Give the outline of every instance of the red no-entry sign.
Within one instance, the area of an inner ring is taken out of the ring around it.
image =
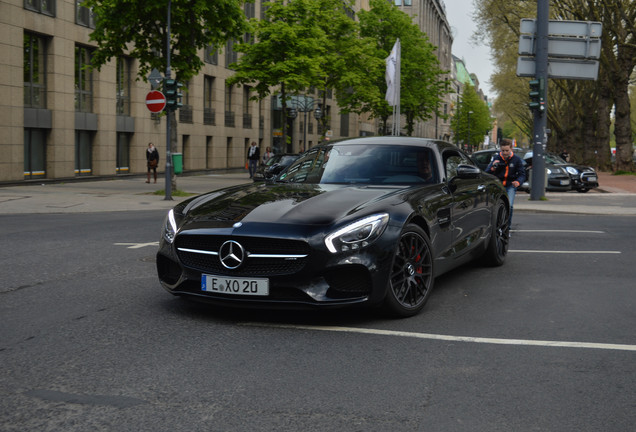
[[[165,108],[166,104],[166,99],[163,93],[157,90],[153,90],[148,93],[146,97],[146,104],[151,113],[159,113]]]

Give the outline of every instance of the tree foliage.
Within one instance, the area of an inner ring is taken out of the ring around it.
[[[91,64],[98,69],[113,58],[125,55],[139,60],[139,77],[145,79],[150,71],[155,68],[162,72],[166,70],[167,48],[167,21],[169,0],[85,0],[82,5],[91,8],[96,16],[96,26],[89,38],[97,43],[97,49],[92,53]],[[229,39],[241,37],[246,28],[246,19],[242,8],[243,0],[171,0],[171,22],[170,49],[171,67],[179,80],[186,81],[198,73],[203,64],[198,51],[209,46],[223,46]]]
[[[632,136],[630,120],[629,79],[636,63],[636,3],[631,0],[552,0],[550,4],[550,19],[565,20],[599,21],[603,24],[602,45],[598,81],[565,80],[550,79],[548,89],[548,126],[552,131],[548,144],[549,150],[555,151],[566,147],[575,160],[605,168],[610,166],[609,142],[612,110],[614,110],[616,127],[614,131],[617,149],[617,169],[632,170]],[[481,30],[476,36],[489,42],[494,55],[496,70],[492,83],[498,94],[494,107],[500,118],[511,122],[531,136],[532,116],[527,108],[529,79],[516,77],[516,65],[520,18],[536,18],[536,2],[501,0],[474,0],[476,13],[475,18],[479,22]]]
[[[487,105],[479,96],[474,86],[467,82],[461,95],[461,100],[451,121],[451,128],[458,143],[462,143],[471,149],[478,148],[484,139],[484,137],[492,128],[492,121],[490,117],[490,111]]]
[[[358,13],[361,28],[360,35],[372,45],[374,56],[377,60],[383,60],[388,57],[397,39],[401,40],[401,85],[400,100],[401,112],[406,115],[408,136],[412,134],[415,119],[426,120],[438,111],[447,84],[441,77],[447,72],[440,69],[438,60],[435,54],[436,47],[430,43],[427,37],[412,20],[410,16],[404,13],[391,2],[380,0],[370,0],[370,11],[362,10]],[[374,83],[372,92],[361,88],[351,102],[352,110],[369,113],[372,117],[381,119],[384,125],[393,110],[384,99],[387,87],[385,79],[385,67],[384,62],[373,70],[369,71]]]
[[[231,66],[236,72],[225,82],[229,85],[240,84],[251,84],[257,99],[262,99],[274,92],[280,92],[283,116],[283,125],[287,125],[287,104],[289,95],[299,93],[320,84],[323,73],[322,68],[327,48],[328,39],[324,30],[319,24],[320,9],[321,3],[313,0],[296,0],[289,2],[282,0],[275,0],[268,3],[265,20],[252,19],[250,23],[254,40],[239,44],[235,49],[243,54],[236,63]],[[283,143],[287,141],[287,127],[283,127]]]

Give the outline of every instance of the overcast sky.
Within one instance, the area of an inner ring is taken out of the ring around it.
[[[464,60],[469,73],[473,73],[477,75],[480,83],[480,87],[483,91],[491,100],[495,95],[490,86],[490,77],[493,71],[489,46],[479,45],[474,45],[471,41],[472,35],[476,28],[471,17],[473,12],[473,0],[443,0],[446,6],[446,12],[450,27],[454,38],[452,54],[459,58]]]

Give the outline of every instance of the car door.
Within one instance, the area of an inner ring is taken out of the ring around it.
[[[491,223],[491,214],[489,209],[487,183],[483,175],[473,179],[461,179],[456,177],[457,167],[461,164],[476,166],[464,153],[453,149],[447,149],[442,155],[449,184],[449,189],[452,196],[451,213],[451,220],[453,237],[452,241],[454,253],[456,257],[464,255],[480,245],[480,240],[485,234]]]

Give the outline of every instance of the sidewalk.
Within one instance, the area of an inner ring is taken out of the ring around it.
[[[165,200],[165,195],[156,195],[152,193],[165,189],[165,180],[160,178],[157,183],[146,184],[145,176],[89,181],[72,181],[64,183],[54,183],[50,182],[15,186],[0,186],[0,214],[67,213],[77,213],[148,210],[167,210],[187,197],[173,197],[173,200]],[[600,187],[587,193],[568,192],[564,193],[546,193],[546,200],[530,201],[530,195],[522,192],[518,193],[515,202],[515,211],[554,212],[608,215],[636,215],[636,176],[627,175],[615,176],[608,173],[599,173]],[[198,194],[229,186],[252,182],[246,172],[207,174],[187,176],[179,176],[177,180],[178,189],[189,193]]]
[[[83,213],[96,212],[170,209],[179,202],[188,198],[172,196],[172,200],[165,200],[165,193],[155,195],[156,192],[165,190],[165,179],[160,177],[156,183],[145,184],[146,176],[89,181],[84,180],[61,183],[45,183],[15,186],[0,186],[0,214],[51,213]],[[208,174],[192,176],[179,176],[177,180],[178,189],[187,193],[198,194],[234,185],[252,182],[247,173],[240,172],[228,174]]]

